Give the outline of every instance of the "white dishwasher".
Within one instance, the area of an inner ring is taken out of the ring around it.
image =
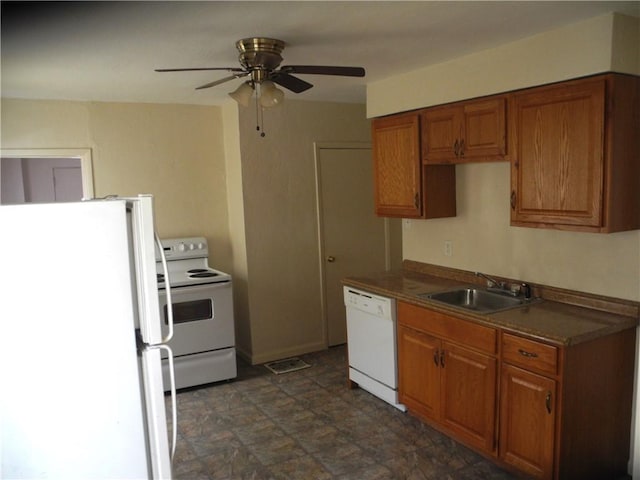
[[[394,299],[387,298],[344,286],[344,298],[346,309],[349,368],[349,379],[360,387],[402,411],[406,411],[406,407],[398,402],[398,394],[396,340],[396,303]]]

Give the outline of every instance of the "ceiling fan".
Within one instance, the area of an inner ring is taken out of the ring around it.
[[[282,91],[275,88],[275,83],[295,93],[300,93],[312,88],[312,84],[291,74],[308,74],[365,77],[365,70],[361,67],[337,66],[292,65],[279,67],[283,59],[281,54],[285,46],[283,41],[275,39],[259,37],[241,39],[236,42],[236,47],[240,53],[239,58],[240,67],[207,67],[156,69],[157,72],[169,72],[215,70],[229,71],[231,75],[200,86],[195,89],[206,89],[237,78],[250,77],[234,92],[229,95],[243,105],[247,105],[258,84],[261,89],[261,95],[260,102],[263,107],[275,106],[282,102],[284,95]]]

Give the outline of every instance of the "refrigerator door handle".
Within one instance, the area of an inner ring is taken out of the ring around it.
[[[172,464],[175,451],[176,427],[176,404],[172,404],[172,424],[174,444],[169,446],[168,426],[166,410],[162,370],[161,353],[162,348],[170,348],[160,345],[141,345],[139,349],[141,360],[145,412],[147,420],[148,456],[150,478],[161,480],[162,479],[172,479]],[[174,389],[172,389],[172,401],[176,402],[173,396]],[[172,361],[173,356],[171,351],[169,357]]]
[[[171,287],[170,285],[168,268],[165,253],[159,236],[154,231],[155,240],[161,259],[165,281],[165,288],[167,303],[167,312],[168,332],[167,336],[163,338],[162,343],[166,344],[173,338],[174,330],[173,313],[173,309],[171,293]],[[172,367],[170,371],[174,371]]]
[[[177,430],[178,426],[177,421],[177,402],[175,381],[174,360],[173,353],[170,347],[163,344],[150,347],[148,348],[157,348],[166,351],[168,360],[169,368],[170,387],[171,397],[171,410],[172,440],[170,452],[170,457],[172,464],[175,455],[177,440]]]

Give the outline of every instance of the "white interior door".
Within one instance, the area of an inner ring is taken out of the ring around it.
[[[346,319],[341,280],[348,276],[355,276],[396,267],[401,263],[401,224],[399,219],[384,219],[374,215],[373,179],[371,149],[367,146],[326,146],[318,145],[316,149],[320,235],[320,247],[325,321],[327,332],[327,342],[329,346],[346,343]]]

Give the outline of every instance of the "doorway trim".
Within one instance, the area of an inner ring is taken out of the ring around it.
[[[89,199],[94,198],[94,188],[92,164],[92,152],[90,148],[82,149],[78,148],[74,149],[61,149],[53,148],[31,149],[3,149],[0,149],[0,158],[41,158],[45,159],[56,158],[76,158],[80,160],[81,167],[82,185],[83,199]]]
[[[373,145],[369,142],[314,142],[314,159],[316,202],[316,216],[318,240],[318,258],[320,290],[320,303],[322,323],[322,337],[325,348],[328,348],[329,341],[328,337],[327,296],[325,288],[326,280],[325,248],[324,241],[323,208],[321,194],[320,159],[321,150],[340,149],[346,150],[349,149],[371,149]],[[391,234],[388,218],[384,218],[385,252],[385,268],[388,270],[391,266]]]

